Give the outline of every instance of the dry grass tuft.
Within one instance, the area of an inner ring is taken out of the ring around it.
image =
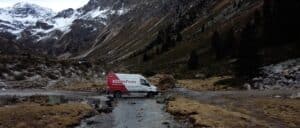
[[[286,123],[289,127],[293,127],[295,128],[300,126],[300,119],[299,121],[300,115],[300,100],[294,99],[258,99],[256,100],[255,101],[255,105],[258,107],[262,108],[263,113],[268,116],[272,118],[280,120]]]
[[[265,123],[258,121],[254,118],[242,113],[231,111],[216,106],[205,104],[200,103],[196,101],[191,100],[184,98],[176,98],[176,100],[172,101],[169,102],[167,106],[167,111],[175,115],[180,115],[184,117],[188,117],[196,127],[215,127],[230,128],[234,127],[238,128],[243,127],[268,127]]]
[[[194,79],[178,80],[179,85],[185,88],[197,91],[206,91],[223,90],[227,90],[231,88],[227,86],[229,85],[222,84],[218,84],[217,82],[234,78],[231,76],[219,76],[217,77],[213,77],[206,79],[202,80],[198,79]]]
[[[18,128],[43,128],[41,127],[48,128],[63,128],[73,126],[78,124],[82,118],[83,118],[90,115],[94,112],[92,107],[86,104],[74,103],[57,105],[53,105],[43,106],[39,104],[31,103],[24,103],[20,104],[11,106],[3,107],[0,108],[0,127],[9,128],[13,128],[11,127]]]
[[[76,82],[78,83],[74,83],[69,85],[66,85],[56,86],[53,88],[58,89],[70,91],[87,91],[94,92],[99,91],[97,92],[104,91],[106,87],[106,84],[104,83],[100,83],[84,82]]]

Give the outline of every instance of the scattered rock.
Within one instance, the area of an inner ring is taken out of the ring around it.
[[[127,102],[132,105],[136,104],[136,102]]]
[[[156,102],[159,104],[164,104],[168,101],[172,101],[176,99],[175,98],[173,95],[169,94],[167,95],[161,95],[156,97]]]
[[[257,77],[252,79],[254,80],[252,81],[263,81],[263,78],[261,77]]]
[[[275,98],[281,98],[281,96],[280,95],[276,95],[276,96],[273,97]]]
[[[96,123],[98,123],[93,120],[87,120],[86,123],[87,125],[91,125]]]
[[[166,103],[166,98],[162,97],[160,97],[156,99],[156,101],[158,104],[162,104]]]
[[[0,88],[4,88],[8,86],[3,82],[0,82]]]
[[[47,75],[50,79],[55,80],[59,79],[58,75],[57,75],[53,73],[47,73]]]
[[[165,125],[169,127],[170,125],[170,123],[168,122],[162,122],[163,125]]]
[[[259,90],[264,90],[264,86],[259,86]]]
[[[299,92],[295,94],[294,94],[291,96],[289,97],[292,99],[300,99],[300,92]]]
[[[299,71],[296,75],[296,78],[295,76],[296,81],[300,81],[300,73]]]
[[[197,74],[196,73],[195,78],[202,79],[206,78],[206,75],[204,74]]]
[[[251,83],[253,83],[255,89],[263,90],[268,89],[276,90],[279,89],[295,89],[300,88],[298,85],[300,82],[300,59],[294,59],[296,60],[291,60],[281,63],[274,65],[267,66],[262,68],[262,76],[257,77],[253,78]],[[244,88],[246,85],[245,83]]]
[[[250,84],[248,83],[247,83],[243,85],[244,88],[248,90],[251,90],[252,89]]]
[[[19,81],[25,80],[26,79],[24,74],[22,73],[16,73],[18,74],[14,74],[14,80]]]
[[[0,65],[0,77],[1,81],[7,81],[9,88],[24,89],[29,88],[42,89],[46,87],[54,88],[63,85],[71,85],[71,83],[80,82],[99,83],[98,80],[103,80],[104,76],[98,75],[94,75],[97,74],[102,73],[101,67],[81,68],[79,67],[84,67],[84,65],[78,65],[76,61],[52,61],[41,58],[30,57],[30,61],[28,58],[20,56],[14,57],[16,56],[7,56],[6,58],[2,58],[2,62]],[[84,91],[86,90],[81,90]]]
[[[0,82],[0,87],[1,91],[6,91],[7,86],[4,82]]]

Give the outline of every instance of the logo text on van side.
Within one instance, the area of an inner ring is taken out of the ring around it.
[[[113,80],[112,83],[115,84],[129,83],[136,83],[136,81],[122,80]]]

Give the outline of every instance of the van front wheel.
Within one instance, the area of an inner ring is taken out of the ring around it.
[[[153,98],[154,96],[154,92],[148,92],[147,95],[148,98]]]
[[[119,91],[115,92],[114,93],[114,98],[122,98],[122,93]]]

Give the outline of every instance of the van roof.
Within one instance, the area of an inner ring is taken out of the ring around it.
[[[144,78],[145,77],[139,74],[132,74],[118,73],[114,73],[122,77],[137,77],[142,78],[140,77]]]

